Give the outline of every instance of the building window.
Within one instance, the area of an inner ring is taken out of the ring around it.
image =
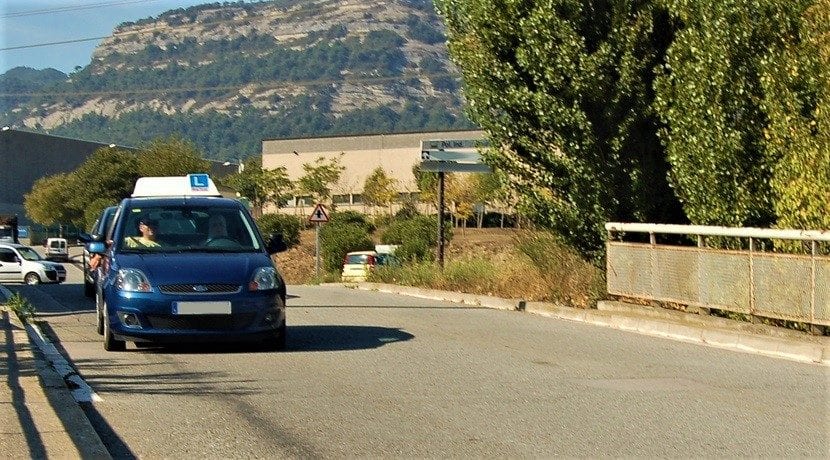
[[[307,195],[308,196],[300,196],[296,197],[296,207],[310,206],[314,204],[313,198],[312,197]]]
[[[334,204],[338,204],[345,205],[350,204],[350,196],[348,195],[333,195],[332,197],[332,201]]]
[[[355,204],[359,204],[363,203],[363,198],[361,194],[353,194],[352,197],[352,203]]]

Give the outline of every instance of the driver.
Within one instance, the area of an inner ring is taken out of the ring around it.
[[[219,214],[210,216],[208,223],[208,241],[215,239],[222,238],[228,238],[227,225],[225,217]]]

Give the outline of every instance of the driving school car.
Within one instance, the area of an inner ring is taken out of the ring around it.
[[[269,255],[287,249],[280,235],[273,235],[265,242],[246,207],[238,200],[221,197],[210,177],[204,174],[193,174],[182,177],[140,178],[131,197],[121,201],[107,236],[98,236],[88,244],[89,252],[103,256],[96,287],[97,332],[104,336],[104,348],[109,351],[123,351],[128,340],[140,344],[175,344],[189,342],[243,341],[256,342],[269,349],[283,349],[286,341],[285,286]],[[155,226],[152,240],[139,232],[150,221]],[[221,234],[212,233],[210,222],[219,220],[225,224]]]

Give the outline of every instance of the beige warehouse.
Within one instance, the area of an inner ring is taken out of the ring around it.
[[[313,163],[319,158],[330,159],[342,156],[340,162],[345,168],[339,182],[332,187],[333,201],[340,209],[351,209],[366,212],[361,195],[366,178],[379,166],[387,175],[397,180],[399,194],[409,194],[418,192],[412,172],[413,165],[421,163],[421,140],[484,139],[484,132],[479,130],[465,131],[450,131],[309,138],[262,140],[262,167],[270,170],[284,165],[291,180],[296,181],[304,175],[303,165]],[[296,197],[279,211],[300,214],[308,212],[314,205],[308,198]]]

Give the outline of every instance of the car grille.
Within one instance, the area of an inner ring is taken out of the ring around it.
[[[159,329],[190,330],[242,330],[250,327],[255,318],[255,313],[243,313],[245,314],[229,315],[214,314],[202,315],[148,315],[147,319],[151,327]]]
[[[239,285],[231,284],[173,284],[171,285],[164,285],[160,286],[160,292],[167,294],[192,294],[196,295],[201,294],[223,294],[240,292],[241,287]]]

